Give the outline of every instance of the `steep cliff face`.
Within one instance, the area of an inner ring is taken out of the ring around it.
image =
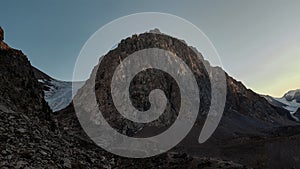
[[[4,41],[4,29],[3,31],[2,27],[0,27],[0,50],[5,49],[9,49],[9,47]]]
[[[0,168],[6,169],[11,168],[21,169],[26,168],[88,168],[110,166],[110,162],[114,160],[113,157],[97,148],[95,145],[82,141],[71,136],[67,133],[61,132],[57,127],[57,123],[51,117],[52,112],[48,105],[44,99],[44,95],[43,88],[38,81],[34,74],[34,69],[31,65],[27,57],[19,50],[10,48],[5,42],[1,41],[0,56]],[[2,29],[0,35],[3,37]]]
[[[129,90],[132,103],[136,108],[143,111],[150,109],[149,94],[153,89],[160,89],[164,91],[169,101],[166,110],[160,118],[146,125],[143,125],[129,121],[121,116],[116,109],[112,101],[111,92],[111,85],[110,83],[115,70],[127,56],[137,51],[150,48],[157,48],[166,50],[171,52],[182,59],[192,71],[198,84],[200,93],[201,101],[199,113],[203,114],[208,110],[210,102],[210,83],[208,74],[204,66],[202,56],[198,57],[194,51],[181,41],[166,35],[160,34],[144,33],[146,34],[136,35],[121,41],[117,48],[111,51],[106,55],[103,58],[96,75],[95,88],[96,96],[98,100],[99,108],[103,112],[104,116],[112,122],[111,125],[119,129],[124,133],[134,132],[129,129],[136,130],[146,126],[159,127],[168,127],[176,120],[180,107],[180,94],[179,87],[173,77],[162,71],[155,69],[148,69],[139,73],[133,80]],[[120,92],[129,92],[127,91],[117,91]],[[173,65],[170,61],[168,64]]]
[[[84,143],[79,140],[69,136],[67,133],[62,133],[58,130],[55,122],[51,117],[52,112],[44,99],[44,94],[41,86],[35,76],[31,65],[27,57],[19,50],[12,49],[1,40],[1,45],[5,45],[5,49],[1,46],[0,53],[0,168],[15,168],[19,169],[24,168],[68,168],[82,166],[88,168],[92,166],[101,165],[102,153],[96,153],[94,148],[82,148],[92,146],[92,144]],[[100,161],[91,162],[85,159],[92,157]],[[110,164],[102,160],[102,166]],[[0,35],[3,37],[2,29]],[[85,153],[89,154],[87,157]]]
[[[43,98],[44,94],[42,89],[34,75],[32,67],[29,61],[25,55],[19,50],[14,49],[5,47],[0,49],[0,76],[1,74],[0,83],[0,99],[1,103],[13,108],[14,111],[19,111],[31,113],[35,112],[38,116],[42,116],[45,118],[49,118],[50,110],[47,104]],[[3,41],[0,43],[5,44]]]

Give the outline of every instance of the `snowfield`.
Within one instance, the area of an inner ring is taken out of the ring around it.
[[[68,106],[71,102],[73,98],[73,94],[76,94],[79,88],[80,89],[84,84],[84,82],[73,82],[73,89],[74,91],[72,95],[72,82],[61,81],[53,79],[49,80],[39,79],[38,81],[43,84],[44,88],[45,99],[50,107],[54,112],[57,111],[58,111]]]
[[[292,116],[296,121],[300,121],[300,120],[295,114],[298,110],[300,107],[300,89],[296,89],[298,90],[292,90],[286,93],[283,97],[279,98],[275,98],[270,96],[262,95],[269,103],[277,107],[281,107],[289,111]]]
[[[275,98],[275,100],[276,100],[286,105],[287,106],[282,107],[291,112],[291,114],[294,114],[298,109],[299,107],[300,109],[300,103],[296,102],[296,100],[289,101],[284,97],[282,98]]]

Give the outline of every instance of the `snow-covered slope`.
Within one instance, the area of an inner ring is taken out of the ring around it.
[[[49,88],[44,90],[45,95],[45,99],[53,111],[58,111],[68,106],[71,102],[73,97],[72,96],[72,82],[61,81],[53,79],[49,81],[45,81],[41,79],[38,81],[47,87]],[[74,92],[76,93],[78,89],[79,89],[83,86],[84,82],[74,82],[73,87]]]
[[[289,111],[293,114],[298,110],[299,107],[300,109],[300,103],[295,100],[288,101],[285,97],[281,97],[283,98],[276,98],[274,99],[284,104],[286,105],[282,107],[286,108],[285,109]]]
[[[77,90],[81,88],[84,84],[84,81],[77,82],[73,82],[63,81],[57,80],[52,78],[39,70],[35,68],[34,73],[39,82],[43,87],[44,92],[45,96],[44,97],[50,107],[54,112],[62,109],[68,106],[71,102],[73,97],[72,94],[72,84],[73,86],[74,94],[76,94]]]
[[[279,98],[275,98],[270,96],[264,96],[269,103],[277,107],[281,107],[287,110],[292,114],[290,115],[295,115],[295,114],[300,108],[300,89],[296,89],[298,90],[292,90],[286,93],[283,97]],[[293,117],[297,120],[299,120],[300,119],[294,116]]]
[[[281,98],[276,98],[274,99],[286,105],[285,107],[284,105],[284,108],[291,112],[293,115],[300,107],[300,89],[296,89],[298,90],[292,90],[288,92]]]
[[[264,96],[271,104],[278,107],[282,107],[289,111],[292,115],[293,114],[300,108],[300,89],[296,89],[298,90],[292,90],[288,92],[281,98],[276,98],[269,96]]]

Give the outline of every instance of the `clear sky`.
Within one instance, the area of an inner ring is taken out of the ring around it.
[[[96,31],[107,23],[122,16],[139,12],[161,12],[173,14],[186,19],[198,27],[208,36],[219,52],[224,68],[231,76],[241,81],[249,88],[259,93],[280,96],[290,89],[300,88],[300,71],[298,65],[300,61],[300,0],[285,0],[253,0],[249,1],[243,0],[228,0],[224,1],[216,0],[203,1],[159,0],[143,1],[139,0],[119,1],[108,0],[104,1],[73,1],[69,0],[59,1],[32,1],[2,0],[0,4],[0,24],[5,30],[6,41],[10,46],[21,49],[29,58],[32,64],[57,79],[68,80],[72,79],[73,67],[80,50],[89,37]]]

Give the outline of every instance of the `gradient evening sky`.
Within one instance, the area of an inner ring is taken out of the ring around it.
[[[270,0],[254,0],[249,1],[231,0],[222,1],[218,0],[202,1],[197,0],[193,1],[170,0],[150,1],[133,0],[125,1],[73,1],[69,0],[59,1],[29,1],[6,0],[1,2],[0,11],[0,25],[5,29],[5,41],[11,46],[22,50],[28,57],[33,65],[55,78],[65,80],[72,79],[73,68],[77,57],[83,45],[94,32],[109,22],[122,16],[140,12],[163,12],[179,16],[191,22],[202,30],[209,38],[215,46],[220,55],[224,68],[228,74],[241,81],[249,88],[261,94],[267,94],[280,97],[288,90],[300,88],[300,70],[298,66],[300,62],[300,1]]]

